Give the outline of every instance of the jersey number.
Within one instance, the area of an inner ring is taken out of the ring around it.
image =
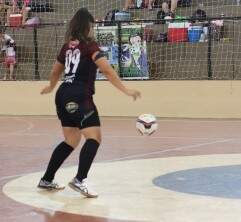
[[[65,68],[65,73],[67,74],[71,72],[73,74],[75,74],[77,70],[80,60],[80,56],[81,54],[79,49],[75,49],[74,51],[70,50],[69,49],[66,53]],[[71,71],[71,64],[73,64],[72,69]]]

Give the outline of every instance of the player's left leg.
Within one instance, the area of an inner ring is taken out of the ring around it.
[[[81,193],[87,197],[97,197],[98,193],[91,189],[87,183],[87,179],[88,173],[95,157],[98,149],[101,142],[101,137],[100,122],[98,114],[98,112],[95,106],[94,106],[93,110],[91,110],[86,113],[82,115],[82,119],[80,123],[81,134],[85,137],[86,140],[81,150],[79,157],[79,162],[78,171],[75,178],[69,183],[69,186],[75,190]]]
[[[81,193],[85,196],[91,198],[93,198],[98,197],[98,193],[95,191],[88,185],[87,180],[87,176],[93,161],[96,155],[99,146],[101,141],[101,134],[100,127],[91,127],[83,129],[82,128],[81,132],[84,136],[86,140],[86,141],[81,150],[79,157],[79,162],[78,171],[76,176],[69,184],[70,187],[76,191]]]
[[[80,180],[80,181],[86,178],[92,163],[95,157],[99,146],[101,142],[101,132],[100,127],[91,127],[83,129],[82,128],[81,132],[84,136],[86,140],[81,150],[79,158],[79,164],[78,171],[76,177],[76,178]]]

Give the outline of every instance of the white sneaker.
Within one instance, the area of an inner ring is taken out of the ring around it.
[[[38,185],[38,189],[39,188],[47,190],[57,190],[55,191],[60,190],[62,190],[66,187],[63,185],[59,185],[58,183],[46,181],[46,180],[41,179]]]
[[[87,184],[87,180],[86,178],[84,179],[80,182],[77,178],[72,178],[74,179],[70,182],[69,183],[70,188],[74,189],[75,191],[80,192],[80,193],[88,198],[94,198],[98,197],[98,193],[91,189],[89,185]]]

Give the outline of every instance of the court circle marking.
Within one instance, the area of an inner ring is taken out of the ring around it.
[[[207,218],[212,218],[215,214],[215,221],[224,222],[229,221],[236,222],[240,216],[241,200],[196,195],[178,192],[158,187],[153,184],[153,179],[159,176],[178,171],[196,168],[213,167],[236,165],[240,165],[241,161],[241,154],[226,154],[222,155],[211,155],[176,157],[132,160],[102,163],[95,163],[90,173],[90,178],[92,185],[100,194],[99,198],[95,199],[87,199],[67,187],[64,191],[58,192],[49,192],[37,190],[36,186],[43,172],[37,172],[20,177],[9,182],[3,187],[4,194],[18,202],[39,208],[76,214],[123,220],[148,221],[157,222],[166,221],[179,222],[208,221]],[[67,184],[75,174],[77,167],[61,168],[55,178],[61,183]]]

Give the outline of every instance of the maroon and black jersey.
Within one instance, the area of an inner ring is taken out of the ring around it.
[[[96,77],[97,66],[93,61],[91,57],[96,51],[100,51],[98,44],[94,41],[88,43],[76,41],[72,41],[69,43],[64,44],[56,60],[61,63],[65,66],[65,72],[63,81],[63,84],[67,84],[80,85],[79,89],[83,95],[89,96],[93,95],[95,91],[94,84]]]

